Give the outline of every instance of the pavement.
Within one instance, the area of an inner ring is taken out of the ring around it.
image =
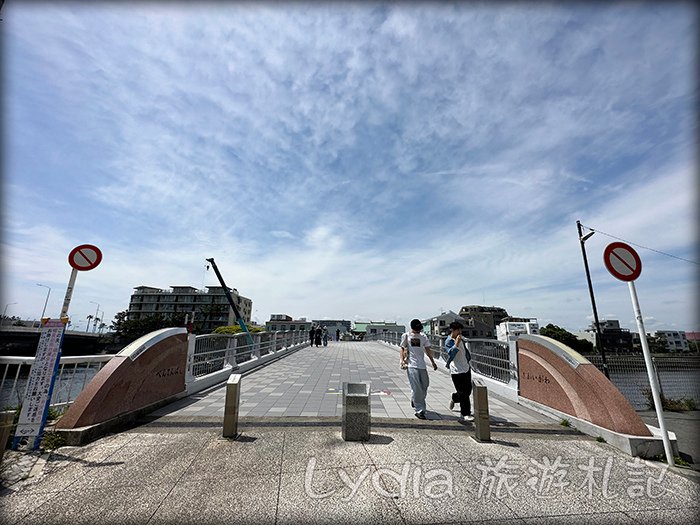
[[[339,343],[325,348],[307,348],[242,378],[240,436],[235,440],[222,438],[223,388],[217,387],[152,413],[133,428],[80,447],[62,447],[50,453],[23,454],[7,450],[0,474],[0,524],[70,524],[303,523],[395,523],[399,524],[480,523],[546,524],[565,523],[678,524],[697,523],[700,516],[700,473],[634,458],[550,419],[490,394],[491,443],[475,442],[473,423],[457,423],[457,414],[445,405],[452,385],[448,375],[430,371],[429,421],[415,419],[408,400],[406,374],[397,367],[398,353],[372,342],[355,347]],[[372,433],[369,442],[343,442],[341,432],[342,397],[336,393],[344,381],[370,381],[372,385]],[[670,429],[695,421],[666,419]]]

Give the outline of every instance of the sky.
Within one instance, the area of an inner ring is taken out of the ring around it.
[[[578,332],[592,323],[592,312],[575,221],[599,231],[585,242],[599,316],[637,332],[629,288],[606,271],[602,251],[617,237],[638,244],[643,270],[635,285],[646,330],[673,329],[700,331],[698,309],[697,66],[698,11],[692,3],[408,3],[273,3],[23,2],[8,0],[2,9],[2,306],[7,315],[39,319],[48,293],[47,316],[59,316],[71,269],[66,258],[74,246],[94,243],[104,254],[99,267],[78,274],[69,312],[74,328],[84,329],[89,314],[109,319],[127,308],[134,287],[206,286],[219,284],[204,260],[213,256],[226,282],[253,301],[253,320],[263,323],[275,312],[296,318],[395,321],[404,324],[472,304],[504,307],[509,313]]]

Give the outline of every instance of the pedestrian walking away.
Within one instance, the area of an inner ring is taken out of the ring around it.
[[[422,333],[423,325],[419,319],[413,319],[410,324],[411,331],[403,334],[400,345],[401,356],[400,360],[401,368],[406,369],[408,378],[412,393],[411,403],[416,415],[419,419],[426,419],[426,399],[429,380],[425,359],[427,355],[432,365],[434,371],[438,369],[432,355],[430,343],[426,335]]]
[[[310,345],[313,346],[315,337],[315,327],[312,325],[309,332],[310,340]]]
[[[324,327],[322,333],[322,337],[323,345],[325,348],[328,344],[328,340],[329,336],[328,331],[326,327]]]
[[[472,390],[471,367],[471,355],[468,349],[468,344],[462,335],[463,326],[457,320],[449,325],[451,332],[445,342],[445,348],[447,349],[451,359],[448,360],[451,377],[456,391],[452,393],[449,405],[450,410],[454,409],[454,404],[459,403],[460,407],[461,420],[468,422],[475,420],[471,413],[471,406],[470,397]]]
[[[336,329],[336,341],[340,341],[340,330],[338,329]]]
[[[315,330],[314,343],[316,347],[320,347],[322,342],[322,329],[319,325]]]

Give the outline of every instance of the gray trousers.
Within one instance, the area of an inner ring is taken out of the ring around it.
[[[426,411],[426,403],[425,401],[429,384],[429,378],[427,370],[409,367],[407,371],[409,383],[412,391],[412,400],[416,414],[417,413]]]

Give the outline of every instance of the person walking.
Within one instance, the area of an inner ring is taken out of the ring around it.
[[[336,329],[336,341],[340,341],[340,330],[338,329]]]
[[[471,410],[470,396],[472,391],[471,366],[471,355],[468,349],[466,340],[462,336],[463,325],[457,321],[453,321],[449,326],[451,332],[445,342],[445,347],[449,348],[453,347],[457,350],[449,366],[452,381],[456,391],[452,393],[449,405],[451,411],[457,402],[460,406],[461,421],[470,422],[474,420]]]
[[[310,345],[312,346],[314,345],[315,333],[315,327],[316,326],[312,325],[309,332],[310,340]]]
[[[324,327],[322,332],[322,336],[323,346],[327,348],[329,335],[328,332],[327,327]]]
[[[403,334],[400,345],[401,358],[401,367],[407,370],[407,374],[412,393],[411,404],[415,411],[415,416],[420,419],[426,419],[426,397],[429,384],[429,379],[425,359],[426,354],[429,359],[434,370],[438,369],[432,355],[430,342],[425,334],[421,333],[423,326],[419,319],[413,319],[410,324],[411,331]]]
[[[316,331],[315,329],[314,343],[316,347],[320,347],[322,342],[322,330],[321,326],[317,326]]]

